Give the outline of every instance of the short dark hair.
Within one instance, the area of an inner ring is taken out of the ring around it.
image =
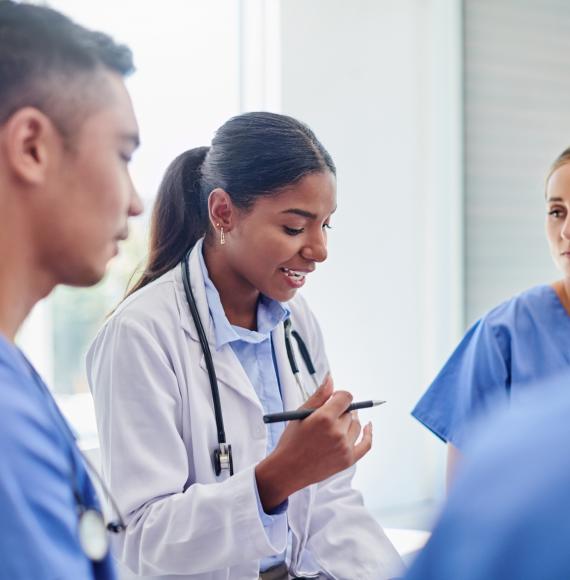
[[[209,232],[208,196],[212,190],[219,187],[227,192],[235,206],[245,211],[249,210],[259,198],[278,194],[285,188],[298,182],[306,175],[329,172],[336,176],[336,167],[329,153],[306,124],[290,116],[266,112],[252,112],[233,117],[217,130],[210,147],[200,147],[183,152],[169,166],[159,189],[151,220],[151,236],[148,262],[142,276],[129,293],[136,291],[174,267],[197,241]]]
[[[83,119],[89,111],[89,105],[97,98],[91,93],[96,85],[86,82],[104,69],[126,77],[134,71],[132,54],[129,48],[115,43],[108,35],[84,28],[60,13],[47,7],[15,2],[11,0],[0,0],[0,125],[4,124],[17,110],[27,106],[36,107],[49,117],[63,135],[69,134],[75,128],[77,121]]]

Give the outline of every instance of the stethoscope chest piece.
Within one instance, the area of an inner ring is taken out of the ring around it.
[[[219,476],[222,472],[224,470],[228,471],[230,476],[232,476],[234,472],[231,445],[226,443],[220,443],[218,448],[214,450],[213,456],[214,462],[214,468],[216,476]]]
[[[109,539],[106,526],[102,515],[98,510],[92,509],[86,509],[80,513],[78,526],[79,540],[82,549],[88,558],[96,562],[103,561],[109,550]]]

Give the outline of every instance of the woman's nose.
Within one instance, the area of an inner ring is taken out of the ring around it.
[[[327,258],[328,254],[327,245],[326,233],[322,230],[313,240],[303,248],[302,254],[305,259],[311,260],[317,262],[324,262]]]
[[[570,214],[566,219],[561,230],[561,237],[566,241],[570,240]]]

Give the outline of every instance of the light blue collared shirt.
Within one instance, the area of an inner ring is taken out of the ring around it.
[[[276,360],[270,333],[282,322],[290,316],[290,311],[285,305],[262,295],[258,303],[257,318],[257,332],[231,325],[224,311],[218,291],[209,277],[201,250],[199,256],[209,310],[213,321],[217,351],[228,343],[242,365],[260,400],[265,414],[284,411],[279,381]],[[284,502],[270,514],[265,513],[257,493],[259,513],[263,524],[266,529],[285,518],[289,501]],[[280,422],[267,425],[267,455],[274,449],[286,425]],[[284,561],[286,556],[285,552],[280,555],[261,559],[260,570],[263,571]]]

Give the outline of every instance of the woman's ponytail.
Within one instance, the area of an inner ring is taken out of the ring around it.
[[[204,195],[201,176],[201,167],[210,147],[199,147],[187,151],[178,156],[169,166],[161,183],[152,214],[148,262],[139,280],[128,292],[127,296],[140,289],[155,280],[174,267],[206,232],[208,226],[207,205],[201,197]]]

